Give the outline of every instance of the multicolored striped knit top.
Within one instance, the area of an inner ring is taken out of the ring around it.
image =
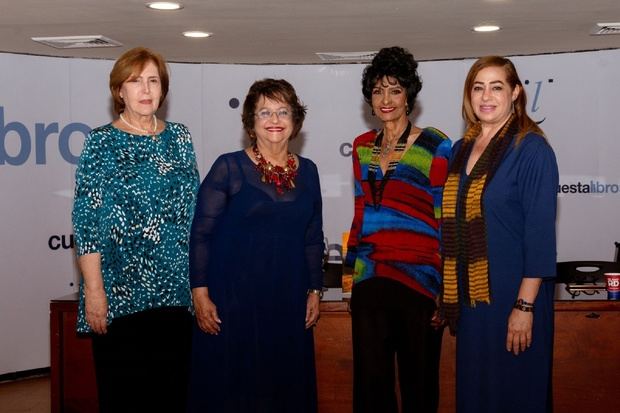
[[[375,276],[393,279],[418,292],[433,299],[439,294],[441,284],[440,227],[442,193],[448,170],[448,160],[451,149],[451,142],[445,134],[434,128],[425,128],[408,150],[404,152],[394,172],[385,186],[380,208],[374,207],[368,178],[368,172],[377,131],[369,131],[355,139],[353,147],[353,165],[355,184],[355,212],[348,241],[345,265],[354,268],[353,282],[358,283]],[[379,167],[376,178],[377,184],[382,180],[383,174]]]

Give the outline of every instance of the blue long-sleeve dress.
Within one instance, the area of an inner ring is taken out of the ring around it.
[[[294,189],[278,196],[273,185],[261,182],[260,175],[244,150],[219,156],[200,188],[190,241],[190,282],[192,288],[207,286],[222,322],[220,334],[214,335],[206,334],[195,325],[190,384],[189,411],[218,413],[263,412],[316,412],[317,406],[313,338],[312,329],[305,329],[307,289],[321,289],[323,244],[321,195],[317,168],[310,160],[299,157],[299,167]]]
[[[501,163],[482,196],[486,228],[489,265],[490,304],[478,303],[474,309],[461,300],[457,337],[457,413],[524,413],[549,412],[551,407],[551,393],[554,280],[556,264],[555,228],[558,178],[558,169],[553,150],[541,136],[529,133],[516,147],[514,143],[507,150]],[[543,278],[535,303],[532,346],[517,356],[506,350],[507,321],[518,295],[519,287],[524,277]],[[454,147],[453,154],[458,153],[460,141]],[[465,175],[463,171],[461,184]]]

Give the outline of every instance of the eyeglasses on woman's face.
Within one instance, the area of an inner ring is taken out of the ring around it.
[[[274,114],[280,119],[290,119],[292,116],[291,110],[287,108],[281,108],[275,111],[272,111],[268,109],[263,109],[255,113],[256,117],[261,120],[271,119]]]

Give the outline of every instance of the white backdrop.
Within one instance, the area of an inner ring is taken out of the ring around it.
[[[70,217],[75,162],[88,129],[111,121],[111,101],[107,87],[112,61],[53,58],[0,54],[0,267],[0,374],[49,366],[49,300],[76,291],[78,277],[74,263]],[[558,260],[612,260],[615,241],[620,241],[620,188],[620,119],[617,99],[620,94],[620,50],[523,57],[514,58],[528,94],[530,114],[541,124],[556,152],[560,167]],[[375,125],[361,94],[360,78],[364,65],[237,65],[171,64],[171,91],[165,107],[159,113],[161,117],[186,124],[192,132],[202,178],[218,154],[242,148],[245,142],[240,120],[241,104],[252,81],[265,77],[285,78],[292,83],[309,110],[300,139],[292,145],[299,153],[314,160],[319,168],[324,200],[324,229],[330,243],[340,243],[341,232],[348,230],[352,216],[352,186],[350,144],[356,136]],[[421,62],[420,71],[424,84],[419,99],[417,125],[434,125],[456,140],[462,131],[460,108],[463,80],[472,60]]]

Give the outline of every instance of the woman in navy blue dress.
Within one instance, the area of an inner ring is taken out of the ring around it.
[[[272,413],[317,412],[316,381],[312,328],[318,320],[322,280],[322,256],[323,252],[322,207],[318,173],[314,162],[288,152],[288,142],[299,134],[306,112],[291,85],[284,80],[264,79],[253,84],[244,103],[242,121],[252,143],[247,149],[222,155],[215,162],[200,188],[190,239],[190,279],[196,315],[193,343],[189,401],[189,412],[229,413],[258,412]]]
[[[496,55],[476,60],[468,74],[464,85],[463,114],[468,126],[464,138],[455,144],[443,201],[444,279],[443,310],[452,331],[457,333],[457,412],[494,413],[531,413],[551,411],[551,391],[553,328],[553,302],[556,259],[555,229],[558,171],[554,153],[537,124],[526,115],[526,95],[512,61]]]

